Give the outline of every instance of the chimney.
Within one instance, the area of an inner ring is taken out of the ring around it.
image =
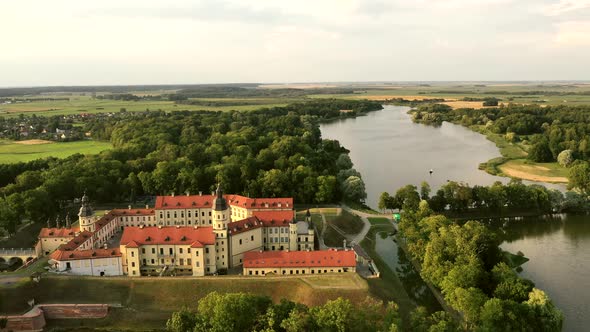
[[[345,249],[348,247],[346,246],[347,242],[345,238],[343,241],[343,248]]]
[[[211,193],[211,196],[215,196],[215,192],[213,190]]]
[[[190,191],[186,190],[188,191],[185,192],[186,196],[190,196]]]
[[[103,245],[104,249],[108,249],[108,244],[106,243],[104,243],[104,247]]]
[[[128,209],[131,210],[131,205],[128,205]]]
[[[145,209],[149,209],[149,205],[147,203],[145,206]]]
[[[202,191],[199,191],[199,196],[202,196]]]
[[[158,225],[158,228],[161,229],[162,227],[162,225]]]
[[[180,225],[176,225],[176,228],[179,229],[180,227]]]

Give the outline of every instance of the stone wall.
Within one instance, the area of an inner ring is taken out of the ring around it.
[[[108,312],[108,304],[44,304],[35,306],[28,312],[22,315],[8,316],[0,316],[0,318],[7,318],[7,322],[6,331],[42,331],[46,323],[46,319],[88,319],[103,318],[107,316]]]
[[[39,306],[44,313],[45,319],[82,319],[103,318],[107,316],[108,312],[108,304],[44,304]]]

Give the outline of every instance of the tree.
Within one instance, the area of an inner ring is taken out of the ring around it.
[[[367,196],[365,189],[365,185],[361,178],[355,176],[351,176],[346,179],[342,185],[342,190],[344,199],[353,202],[364,202]]]
[[[431,188],[429,184],[425,181],[424,180],[421,184],[420,191],[420,196],[422,200],[427,200],[431,197],[429,197],[431,190]]]
[[[573,155],[573,151],[571,150],[564,150],[558,154],[557,160],[560,165],[564,167],[568,167],[572,164],[574,160]]]
[[[335,202],[336,198],[337,181],[335,176],[319,176],[317,179],[318,188],[315,197],[315,202],[320,203],[326,203]]]
[[[186,309],[182,309],[181,311],[175,312],[173,313],[171,318],[166,321],[166,327],[167,331],[174,332],[179,332],[192,331],[195,326],[196,322],[196,318],[195,314],[191,312]]]
[[[534,314],[534,319],[528,320],[532,330],[539,331],[561,331],[563,323],[563,315],[561,311],[556,308],[544,291],[534,288],[529,294],[529,299],[525,302]]]
[[[336,167],[341,170],[345,170],[350,169],[353,167],[353,164],[348,154],[344,154],[344,153],[339,155],[337,160],[336,161]]]
[[[394,209],[394,197],[390,196],[391,195],[387,192],[383,192],[380,196],[378,204],[378,208],[381,210],[390,209],[390,210]]]
[[[577,189],[586,195],[590,195],[590,163],[586,162],[578,162],[570,168],[568,175],[569,180],[568,189]]]
[[[416,186],[412,185],[407,185],[397,190],[395,196],[395,200],[397,203],[397,207],[405,210],[414,211],[418,208],[420,201],[420,195],[418,194]]]
[[[553,161],[553,155],[549,146],[549,141],[544,137],[533,145],[529,152],[527,158],[535,162],[549,162]]]

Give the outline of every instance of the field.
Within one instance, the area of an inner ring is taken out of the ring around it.
[[[225,104],[221,106],[209,106],[208,104],[221,101],[217,98],[190,99],[200,101],[201,105],[194,105],[176,104],[171,101],[131,101],[100,99],[96,99],[89,96],[77,95],[68,96],[71,100],[44,101],[40,101],[6,104],[0,104],[0,116],[17,116],[21,114],[42,116],[59,115],[69,115],[85,113],[113,113],[120,112],[122,108],[129,112],[135,112],[149,110],[175,111],[186,110],[205,110],[209,111],[250,110],[266,107],[284,106],[293,100],[277,98],[256,98],[250,99],[224,98]],[[57,97],[64,98],[63,94],[54,96],[49,95],[44,97]]]
[[[93,141],[58,142],[58,143],[36,140],[36,142],[24,141],[19,142],[4,140],[0,140],[0,163],[8,163],[25,162],[41,158],[50,157],[64,158],[77,153],[88,154],[95,154],[113,147],[109,142]],[[42,144],[29,144],[31,143],[44,143]]]
[[[26,311],[28,299],[35,298],[38,303],[101,303],[114,304],[122,308],[113,310],[108,318],[96,320],[77,320],[59,321],[59,326],[66,327],[82,326],[108,327],[114,330],[130,329],[135,330],[162,328],[172,312],[185,308],[195,308],[197,301],[212,291],[227,292],[245,292],[269,296],[276,302],[283,298],[313,306],[323,304],[328,300],[343,296],[358,304],[369,295],[367,282],[354,273],[335,276],[309,277],[259,277],[253,278],[237,277],[171,278],[136,278],[44,277],[39,284],[28,283],[14,288],[0,288],[0,299],[19,299],[15,301],[0,301],[0,313],[18,313]]]
[[[562,167],[557,163],[534,163],[521,159],[517,159],[515,160],[510,160],[498,166],[502,173],[508,176],[527,180],[554,183],[568,183],[567,174],[567,169]]]

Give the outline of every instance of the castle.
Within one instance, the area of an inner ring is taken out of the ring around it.
[[[212,195],[182,195],[158,196],[154,207],[142,209],[114,209],[102,216],[97,216],[91,208],[88,197],[84,195],[78,215],[80,225],[68,228],[43,228],[40,233],[37,251],[44,255],[49,255],[49,263],[55,271],[66,271],[71,274],[105,276],[111,275],[150,276],[167,274],[201,276],[212,274],[231,268],[243,266],[245,253],[250,252],[289,252],[314,250],[314,232],[310,224],[310,216],[308,211],[304,221],[296,221],[292,198],[251,198],[238,195],[224,195],[220,185]],[[332,251],[331,255],[339,255],[337,251]],[[120,236],[120,241],[115,240]]]

